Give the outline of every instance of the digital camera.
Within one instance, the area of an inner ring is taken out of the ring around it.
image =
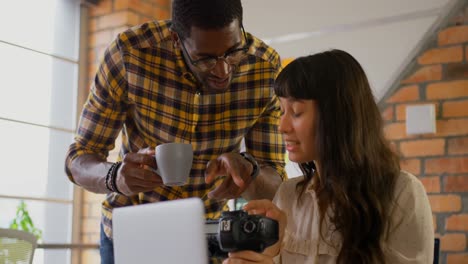
[[[266,217],[258,215],[250,215],[241,209],[237,211],[227,211],[222,213],[221,218],[217,219],[208,219],[206,222],[206,233],[208,241],[209,257],[227,257],[227,253],[242,250],[250,250],[262,253],[264,249],[276,243],[279,238],[279,225],[276,220]]]

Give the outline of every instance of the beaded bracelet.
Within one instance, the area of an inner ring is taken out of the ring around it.
[[[110,168],[107,173],[106,178],[106,187],[109,191],[118,193],[122,195],[124,194],[122,193],[118,190],[116,182],[117,174],[119,168],[122,163],[120,160],[119,162],[115,162]]]

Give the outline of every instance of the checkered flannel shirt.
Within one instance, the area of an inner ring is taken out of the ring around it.
[[[280,58],[274,50],[248,33],[249,54],[235,70],[230,88],[226,93],[205,94],[183,60],[180,49],[174,46],[170,36],[170,21],[154,21],[132,28],[118,35],[106,50],[102,61],[93,82],[89,96],[83,110],[74,143],[69,148],[66,161],[68,169],[73,158],[85,154],[96,154],[105,159],[113,148],[117,137],[122,131],[122,142],[120,153],[120,158],[126,153],[168,142],[190,142],[194,150],[194,158],[188,185],[173,187],[164,186],[158,187],[151,191],[128,197],[114,193],[108,194],[103,204],[102,221],[106,235],[112,238],[112,208],[135,204],[139,204],[190,197],[201,197],[205,204],[206,216],[210,218],[217,218],[221,210],[226,210],[226,202],[207,198],[208,192],[220,184],[220,179],[213,184],[204,184],[204,172],[207,162],[221,154],[240,150],[241,141],[245,138],[246,150],[254,156],[262,166],[272,166],[284,178],[284,155],[285,151],[281,136],[277,129],[280,112],[278,99],[274,94],[272,85],[280,69]],[[68,171],[69,178],[73,182],[73,175]]]

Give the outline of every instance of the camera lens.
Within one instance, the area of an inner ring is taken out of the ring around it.
[[[250,221],[246,221],[243,226],[243,229],[245,233],[250,233],[254,232],[256,228],[256,224],[253,221],[249,220]]]

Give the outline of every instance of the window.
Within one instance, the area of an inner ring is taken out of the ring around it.
[[[42,237],[43,243],[71,243],[73,200],[73,186],[68,180],[64,172],[64,159],[67,148],[72,140],[76,124],[78,73],[78,61],[80,22],[80,0],[16,0],[0,2],[0,151],[0,176],[2,180],[0,186],[0,227],[7,227],[15,215],[16,207],[21,200],[25,200],[35,225],[44,232]],[[39,250],[35,254],[35,263],[70,263],[70,250]]]

